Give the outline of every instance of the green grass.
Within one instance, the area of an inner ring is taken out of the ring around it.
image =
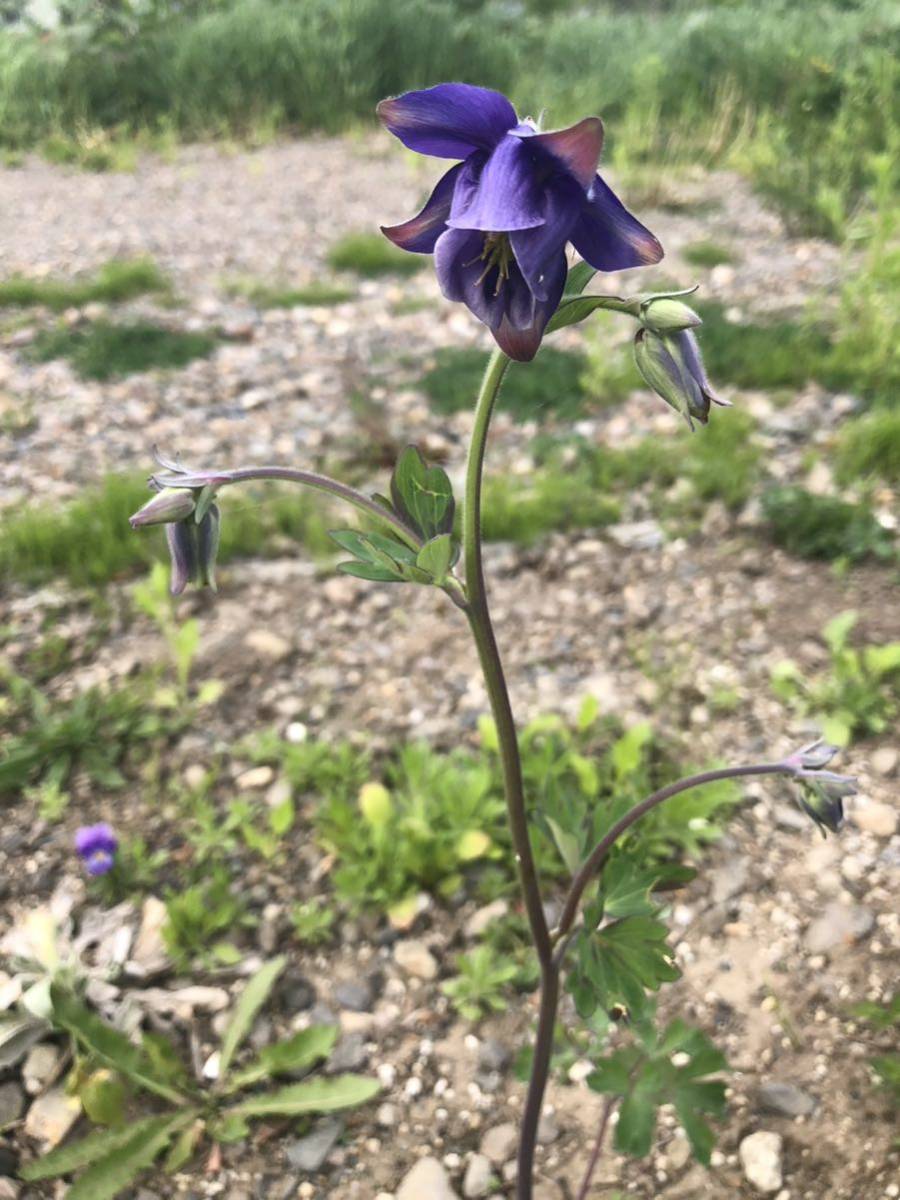
[[[0,580],[35,583],[61,577],[76,586],[96,586],[140,572],[154,561],[167,559],[164,538],[159,530],[132,531],[127,518],[147,500],[146,479],[125,475],[109,475],[98,485],[86,488],[79,498],[63,506],[45,504],[5,512],[0,526]],[[327,534],[327,521],[321,504],[294,489],[289,491],[275,486],[255,492],[244,489],[224,498],[220,562],[248,556],[268,556],[301,546],[315,556],[330,554],[333,549]]]
[[[712,268],[719,265],[732,264],[736,259],[733,251],[726,246],[710,240],[701,240],[688,245],[682,250],[681,255],[684,260],[691,265],[701,268]]]
[[[900,483],[900,410],[886,410],[876,411],[866,416],[850,421],[841,429],[835,453],[837,476],[841,482],[849,482],[860,479],[877,479],[895,485]]]
[[[771,489],[763,495],[762,506],[768,525],[770,538],[777,545],[798,557],[831,561],[855,563],[871,558],[889,559],[895,556],[892,536],[877,521],[868,506],[848,502],[835,497],[812,494],[798,487],[780,487]]]
[[[703,319],[703,327],[697,331],[708,372],[714,383],[728,383],[745,388],[771,389],[803,387],[810,379],[817,379],[826,385],[833,380],[831,340],[827,331],[804,320],[776,319],[764,322],[745,319],[739,322],[730,322],[722,305],[709,302],[698,302],[694,306]]]
[[[147,293],[170,293],[171,283],[150,258],[132,259],[114,259],[101,266],[94,276],[68,281],[50,278],[43,279],[15,276],[0,282],[0,307],[20,307],[43,306],[56,311],[81,307],[89,303],[119,303]]]
[[[583,381],[587,360],[583,354],[545,346],[533,362],[525,365],[512,364],[497,405],[520,422],[547,420],[571,421],[577,419],[584,410],[585,392]],[[422,386],[433,409],[444,415],[473,409],[487,359],[484,351],[474,348],[445,347],[437,351],[434,364],[423,377]]]
[[[324,281],[317,281],[303,287],[267,284],[259,281],[245,280],[234,282],[228,285],[228,290],[231,295],[245,298],[260,308],[266,309],[277,308],[291,308],[299,306],[328,306],[340,304],[353,299],[356,294],[350,289]]]
[[[597,492],[585,472],[562,473],[552,469],[537,469],[526,477],[508,476],[490,477],[486,480],[482,522],[483,534],[487,541],[510,541],[528,545],[549,532],[600,527],[618,521],[621,510],[618,501],[607,494]]]
[[[329,265],[336,270],[349,271],[366,278],[376,278],[388,275],[400,275],[407,276],[416,273],[426,265],[424,256],[404,252],[387,240],[383,235],[363,232],[345,234],[329,248],[327,258]]]
[[[685,474],[692,484],[696,497],[702,502],[719,500],[732,510],[738,510],[747,502],[759,475],[763,453],[753,439],[755,422],[748,414],[738,410],[720,411],[712,413],[708,426],[691,435],[687,449]]]
[[[29,348],[28,355],[34,361],[43,362],[61,358],[68,359],[74,371],[82,378],[102,381],[117,377],[155,369],[173,369],[183,367],[196,358],[209,356],[217,345],[218,338],[210,333],[176,331],[148,322],[121,324],[101,320],[72,328],[61,326],[40,332]]]

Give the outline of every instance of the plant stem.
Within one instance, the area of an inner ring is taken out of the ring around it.
[[[583,1179],[576,1200],[587,1200],[589,1189],[601,1155],[603,1144],[610,1119],[618,1099],[616,1096],[609,1096],[604,1106],[598,1131],[590,1159]]]
[[[163,486],[190,488],[213,484],[219,487],[254,480],[282,480],[301,484],[333,495],[380,521],[394,531],[406,544],[417,550],[422,546],[422,538],[396,514],[383,507],[379,502],[347,485],[324,475],[299,469],[280,466],[260,466],[230,470],[216,471],[186,472],[173,475],[165,472],[153,477]]]
[[[651,810],[677,794],[704,784],[739,777],[775,774],[795,774],[795,769],[787,763],[780,762],[714,769],[679,780],[660,789],[635,806],[611,827],[591,852],[574,877],[566,898],[558,926],[554,933],[554,939],[559,945],[556,956],[558,964],[568,942],[566,937],[574,923],[584,891],[601,867],[610,850],[620,836]]]
[[[468,600],[467,613],[478,651],[497,731],[509,821],[526,912],[542,975],[541,1005],[534,1059],[520,1136],[517,1189],[518,1200],[531,1200],[534,1155],[537,1129],[548,1075],[559,992],[559,970],[553,959],[553,949],[544,911],[529,833],[517,732],[503,669],[488,606],[483,569],[481,538],[481,491],[486,442],[492,414],[510,359],[496,349],[488,363],[477,401],[467,465],[463,526],[464,557]]]

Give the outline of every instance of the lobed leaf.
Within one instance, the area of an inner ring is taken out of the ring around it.
[[[234,1092],[265,1078],[289,1072],[303,1070],[328,1056],[336,1041],[338,1030],[336,1026],[316,1025],[301,1031],[290,1038],[263,1048],[254,1062],[232,1076],[227,1091]]]
[[[391,479],[391,492],[395,509],[427,540],[452,531],[455,507],[451,484],[445,471],[437,466],[428,466],[419,450],[413,446],[408,446],[400,455]]]

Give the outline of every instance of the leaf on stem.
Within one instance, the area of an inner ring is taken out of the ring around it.
[[[451,484],[446,472],[440,466],[428,466],[420,451],[414,446],[408,446],[400,455],[391,479],[391,495],[396,509],[426,541],[452,531],[455,507]]]
[[[236,1003],[232,1017],[222,1039],[220,1063],[220,1078],[225,1078],[237,1050],[250,1031],[257,1014],[267,1000],[276,981],[286,966],[287,960],[284,956],[279,956],[262,966],[246,985]]]

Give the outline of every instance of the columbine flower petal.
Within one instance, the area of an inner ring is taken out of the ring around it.
[[[598,270],[615,271],[659,262],[663,256],[663,249],[656,237],[629,212],[598,174],[586,207],[572,234],[571,241],[580,255]]]
[[[486,232],[504,232],[535,227],[543,223],[542,192],[530,152],[521,138],[510,136],[502,139],[480,170],[476,186],[471,186],[467,177],[455,195],[448,224],[453,228],[474,229]]]
[[[196,580],[198,571],[197,527],[192,520],[166,525],[166,537],[170,555],[171,569],[170,592],[175,596],[182,594],[188,584]]]
[[[406,222],[390,227],[382,227],[382,232],[400,248],[410,252],[428,254],[433,252],[438,238],[446,229],[454,192],[463,164],[456,164],[440,179],[420,213]]]
[[[563,249],[580,214],[585,197],[577,182],[569,176],[560,176],[546,185],[542,224],[534,228],[514,231],[510,234],[510,242],[518,264],[535,297],[539,300],[546,300],[553,283],[548,272],[551,265],[556,263],[559,252]]]
[[[514,136],[526,138],[530,147],[539,147],[566,168],[585,192],[589,191],[594,181],[602,149],[604,136],[602,121],[596,117],[589,117],[565,129],[540,133],[529,131],[529,127],[521,127],[513,132]]]
[[[534,302],[529,325],[517,326],[505,318],[498,328],[493,331],[495,339],[502,350],[511,358],[518,361],[530,361],[538,351],[547,324],[558,306],[564,289],[567,272],[567,263],[564,251],[560,250],[555,261],[548,266],[546,273],[547,295],[545,300]]]
[[[377,107],[378,115],[388,130],[410,149],[431,156],[464,159],[477,149],[490,150],[501,140],[506,132],[517,125],[516,113],[509,100],[497,91],[460,83],[445,83],[424,90],[408,92],[398,97],[381,101]]]

